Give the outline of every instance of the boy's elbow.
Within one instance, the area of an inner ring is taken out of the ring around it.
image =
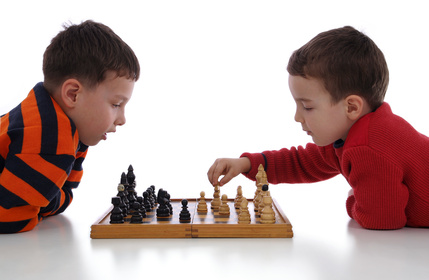
[[[10,209],[6,209],[0,206],[0,233],[16,233],[29,231],[33,229],[39,222],[42,219],[39,213],[40,208],[39,207],[27,205],[28,206],[15,207]]]
[[[393,230],[400,229],[406,226],[407,220],[406,216],[405,215],[391,216],[393,215],[369,216],[355,215],[354,219],[358,222],[359,225],[366,229],[377,230]]]
[[[31,218],[33,219],[23,221],[7,222],[0,222],[0,233],[4,234],[17,233],[29,231],[33,230],[38,223],[39,222],[39,218],[37,217]]]

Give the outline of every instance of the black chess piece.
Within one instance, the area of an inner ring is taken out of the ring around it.
[[[150,212],[152,210],[152,206],[150,202],[150,196],[148,191],[144,191],[146,192],[143,192],[143,205],[146,211],[146,212]]]
[[[140,204],[136,201],[135,201],[132,206],[132,208],[131,212],[132,216],[130,222],[131,223],[133,224],[138,223],[142,223],[143,221],[143,217],[140,211]]]
[[[165,198],[165,192],[161,187],[158,191],[157,198],[157,200],[156,200],[159,205],[161,202],[159,202]]]
[[[128,172],[126,176],[128,184],[134,186],[135,186],[135,179],[136,177],[133,171],[135,170],[133,169],[132,165],[129,165],[128,170]]]
[[[128,194],[127,198],[129,202],[129,205],[128,214],[131,214],[131,212],[134,202],[136,202],[136,198],[137,199],[134,194],[132,190],[128,189]]]
[[[167,192],[165,192],[166,204],[170,212],[170,215],[174,214],[173,213],[173,208],[171,203],[170,194]]]
[[[167,199],[165,196],[166,192],[162,189],[159,189],[157,200],[159,205],[156,211],[157,215],[157,217],[166,217],[170,216],[170,210],[167,205]]]
[[[139,203],[140,209],[139,207],[140,212],[144,219],[145,217],[146,219],[146,210],[144,206],[143,197],[139,196],[138,198],[137,196],[137,202]]]
[[[126,187],[128,184],[127,178],[125,173],[124,171],[121,175],[121,177],[120,184],[124,185]]]
[[[154,204],[156,204],[157,200],[157,196],[155,191],[155,187],[156,186],[152,185],[150,187],[152,190],[152,195],[154,199]]]
[[[155,206],[155,200],[153,192],[153,189],[149,187],[145,192],[147,193],[147,198],[149,205],[150,203],[150,208],[154,208]],[[144,197],[144,192],[143,195]]]
[[[191,215],[188,209],[188,200],[184,199],[181,201],[182,207],[182,209],[179,215],[179,221],[182,223],[189,223],[191,220]]]
[[[269,187],[267,184],[264,184],[262,187],[262,191],[268,191]]]
[[[122,212],[123,217],[126,218],[128,214],[128,207],[125,202],[125,194],[121,193],[119,196],[120,200],[119,206]]]
[[[112,203],[114,206],[110,216],[110,223],[113,224],[117,224],[124,223],[124,219],[122,211],[120,207],[121,200],[120,197],[112,197]]]

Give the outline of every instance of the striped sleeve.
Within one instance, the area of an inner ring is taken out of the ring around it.
[[[43,217],[60,213],[69,205],[72,199],[72,189],[76,188],[82,176],[82,162],[86,154],[86,146],[80,150],[77,132],[73,123],[46,92],[41,84],[37,84],[24,101],[9,113],[2,117],[2,126],[0,132],[0,153],[1,159],[0,164],[0,233],[8,233],[32,230]]]

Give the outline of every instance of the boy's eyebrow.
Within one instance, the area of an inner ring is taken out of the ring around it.
[[[120,94],[115,95],[114,97],[124,101],[128,101],[128,98]]]
[[[306,98],[305,98],[295,98],[296,102],[297,101],[309,102],[313,100]]]

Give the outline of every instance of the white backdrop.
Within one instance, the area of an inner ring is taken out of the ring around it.
[[[106,141],[90,149],[84,164],[85,174],[70,211],[78,211],[99,203],[97,215],[107,207],[119,181],[120,173],[133,163],[139,186],[143,190],[152,184],[167,189],[173,197],[195,197],[204,189],[210,198],[212,189],[206,178],[206,171],[217,157],[237,157],[243,152],[253,152],[305,144],[311,140],[294,120],[294,103],[288,88],[286,67],[290,54],[320,32],[350,24],[369,35],[385,54],[390,70],[390,83],[386,99],[390,104],[394,112],[402,116],[424,134],[429,135],[427,104],[429,91],[427,87],[429,56],[427,8],[423,8],[424,1],[341,1],[239,1],[235,0],[197,1],[76,1],[10,1],[0,3],[0,62],[0,114],[5,113],[19,103],[36,83],[43,80],[42,69],[42,55],[50,40],[61,30],[64,22],[78,23],[89,18],[108,25],[133,48],[141,63],[141,79],[137,82],[132,99],[127,108],[127,123]],[[311,186],[272,186],[272,195],[290,203],[286,208],[293,212],[294,205],[310,204],[312,199],[327,199],[326,207],[334,207],[345,215],[344,202],[349,188],[344,179],[338,178]],[[234,196],[236,185],[243,184],[245,197],[253,195],[253,184],[240,175],[222,190]],[[324,190],[336,188],[335,196],[323,197]],[[288,191],[293,189],[302,195],[294,198],[287,198]],[[318,194],[309,196],[305,192],[310,189]]]

